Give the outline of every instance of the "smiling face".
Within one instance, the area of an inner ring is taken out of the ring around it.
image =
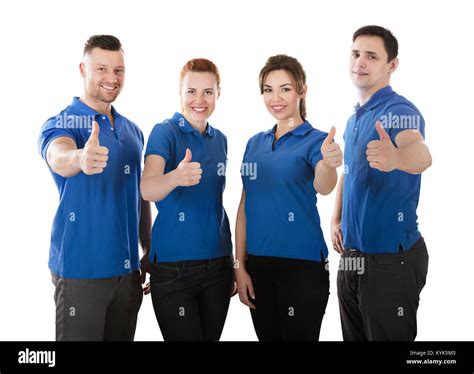
[[[80,65],[80,69],[81,75],[84,79],[84,96],[87,101],[100,105],[113,103],[121,91],[124,83],[124,75],[125,71],[123,53],[122,51],[111,51],[98,48],[94,48],[84,55],[83,61]]]
[[[216,101],[220,93],[215,74],[208,72],[198,72],[190,71],[185,74],[181,82],[181,92],[180,90],[182,112],[183,116],[194,126],[201,128],[207,124],[207,121],[215,109]]]
[[[352,82],[358,89],[361,95],[365,97],[370,97],[377,91],[385,86],[389,85],[391,75],[396,69],[398,65],[398,59],[394,58],[392,61],[388,61],[388,55],[385,49],[383,39],[377,36],[361,35],[353,42],[350,63],[350,71]]]
[[[299,107],[300,101],[305,97],[306,91],[306,85],[303,89],[303,93],[299,94],[297,91],[295,81],[291,74],[285,70],[273,70],[267,74],[263,86],[263,96],[266,107],[270,114],[278,121],[294,121],[295,124],[303,122],[300,114]]]

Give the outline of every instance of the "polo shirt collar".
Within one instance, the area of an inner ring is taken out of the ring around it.
[[[394,92],[390,85],[388,85],[379,90],[373,94],[371,98],[364,105],[360,106],[359,102],[355,105],[355,109],[356,111],[360,108],[362,108],[366,110],[370,110],[377,106],[378,105],[386,98],[394,93]]]
[[[291,134],[297,136],[303,136],[307,134],[312,128],[311,124],[307,121],[305,121],[300,125],[293,130],[289,131],[288,134]],[[272,128],[268,130],[264,133],[265,135],[274,134],[276,130],[277,125],[275,124]]]
[[[79,97],[74,97],[72,103],[71,102],[71,107],[83,114],[93,116],[95,117],[99,115],[103,115],[87,105],[81,101]],[[120,116],[120,114],[116,111],[114,107],[112,106],[111,108],[111,112],[115,120],[116,121]]]
[[[183,133],[187,133],[198,132],[186,119],[181,113],[177,112],[176,112],[172,118],[173,124],[174,122]],[[205,133],[206,136],[213,137],[215,136],[215,130],[208,122]]]

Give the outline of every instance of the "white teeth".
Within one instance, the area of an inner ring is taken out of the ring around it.
[[[273,106],[273,109],[276,110],[280,110],[284,108],[284,106]]]
[[[207,109],[205,108],[193,108],[194,111],[199,112],[203,112]]]
[[[108,86],[102,85],[101,87],[107,90],[113,90],[117,87],[113,86]]]

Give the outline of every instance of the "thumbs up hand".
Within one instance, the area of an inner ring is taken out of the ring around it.
[[[175,184],[178,186],[188,187],[193,186],[199,184],[202,174],[202,170],[199,162],[192,162],[192,155],[191,150],[187,148],[185,156],[183,160],[179,163],[178,167],[174,170],[175,178]]]
[[[93,120],[92,127],[92,131],[90,136],[83,149],[79,153],[79,165],[81,169],[84,173],[88,175],[92,175],[102,173],[107,164],[109,151],[107,147],[100,146],[99,141],[99,126],[97,122]]]
[[[100,129],[98,123],[95,121],[93,121],[92,126],[92,130],[90,136],[87,143],[99,145],[99,135]]]
[[[324,141],[321,147],[321,153],[323,157],[323,163],[327,166],[332,168],[336,168],[342,164],[342,160],[343,156],[340,147],[334,140],[334,136],[336,131],[335,127],[332,127],[328,135]]]
[[[389,172],[396,169],[399,161],[399,151],[393,144],[389,136],[383,127],[380,121],[377,121],[375,127],[380,139],[371,141],[367,145],[366,153],[368,162],[370,167],[377,169],[383,172]]]

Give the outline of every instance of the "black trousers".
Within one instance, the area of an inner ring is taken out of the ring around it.
[[[260,341],[305,341],[318,340],[322,321],[329,296],[329,273],[324,262],[319,262],[278,257],[248,255],[246,267],[253,283],[256,298],[253,302],[257,309],[251,309],[252,319],[257,336]]]
[[[154,310],[161,331],[165,341],[219,341],[222,332],[227,314],[230,300],[231,289],[233,285],[233,261],[231,257],[224,257],[216,259],[200,260],[194,260],[151,264],[151,292]]]
[[[416,315],[419,303],[419,297],[426,281],[429,259],[426,246],[423,237],[406,251],[400,251],[394,254],[367,254],[357,251],[345,251],[341,257],[337,280],[337,284],[340,314],[343,336],[344,341],[413,341],[417,334],[417,326]]]
[[[77,279],[63,278],[52,274],[52,280],[55,287],[54,297],[56,306],[56,341],[132,341],[134,338],[138,313],[142,302],[143,294],[140,278],[140,274],[138,270],[128,274],[118,277],[99,279]]]

